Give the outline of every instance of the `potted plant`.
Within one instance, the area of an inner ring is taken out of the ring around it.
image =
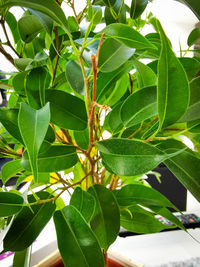
[[[6,225],[2,251],[15,251],[14,263],[17,267],[18,256],[26,255],[34,241],[48,222],[53,216],[59,250],[65,266],[95,266],[107,266],[107,251],[118,235],[120,227],[139,233],[154,233],[173,226],[165,225],[156,219],[155,214],[163,216],[179,227],[185,230],[181,223],[167,208],[177,208],[161,194],[146,184],[142,176],[149,172],[163,161],[189,191],[200,201],[200,177],[199,131],[200,117],[198,110],[199,102],[200,79],[196,76],[200,69],[199,58],[188,58],[182,53],[181,57],[177,58],[159,21],[150,14],[144,20],[140,17],[149,1],[132,1],[130,6],[119,0],[87,1],[85,8],[81,12],[77,13],[74,1],[34,0],[0,0],[1,24],[5,37],[0,46],[0,51],[15,67],[17,71],[8,74],[8,78],[0,82],[0,86],[10,94],[7,108],[0,108],[1,133],[0,152],[2,157],[14,159],[1,168],[1,178],[4,184],[13,176],[17,177],[17,185],[25,181],[30,181],[28,189],[22,194],[14,190],[8,191],[4,185],[0,193],[0,211],[1,223]],[[189,150],[178,137],[181,133],[195,140],[195,151]],[[153,24],[155,31],[143,37],[139,30],[147,24]],[[23,16],[17,20],[14,13],[8,9],[13,6],[21,6],[24,11]],[[193,32],[188,39],[190,47],[199,37],[198,32]],[[63,10],[66,4],[74,11],[74,16],[67,16]],[[6,45],[15,52],[15,57],[11,56],[6,49]],[[9,38],[8,25],[14,40]],[[144,64],[142,59],[149,59],[148,64]],[[104,25],[97,31],[99,25]],[[69,204],[65,201],[70,198]]]

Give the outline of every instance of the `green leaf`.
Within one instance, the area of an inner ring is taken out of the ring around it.
[[[21,38],[25,43],[28,43],[32,41],[37,35],[37,34],[43,30],[43,27],[39,20],[33,15],[25,15],[27,16],[23,16],[18,22],[18,27]]]
[[[20,163],[22,161],[19,159],[17,160],[13,160],[6,163],[2,166],[1,171],[1,178],[3,183],[5,184],[7,181],[8,180],[13,177],[19,172],[23,170],[23,169]]]
[[[140,184],[131,184],[125,186],[118,190],[115,190],[114,193],[118,203],[120,207],[128,207],[137,204],[147,207],[151,206],[154,207],[169,207],[174,208],[174,205],[164,196],[161,193],[154,189],[148,186]],[[177,210],[176,207],[175,210]]]
[[[178,0],[181,2],[185,3],[193,12],[197,17],[200,21],[200,7],[198,1],[194,0]]]
[[[143,174],[153,169],[160,163],[174,154],[166,154],[161,151],[155,147],[147,143],[137,140],[131,140],[120,138],[113,138],[102,141],[96,143],[96,146],[99,151],[103,161],[112,171],[112,172],[121,176],[133,176]]]
[[[38,109],[38,104],[34,97],[35,95],[35,91],[38,92],[40,104],[39,107],[45,105],[45,89],[47,89],[48,85],[49,85],[47,77],[48,73],[48,70],[44,67],[37,67],[39,68],[35,68],[32,70],[31,71],[27,77],[26,84],[26,93],[28,98],[29,104],[32,107]]]
[[[0,109],[0,121],[8,132],[21,143],[23,144],[23,141],[19,130],[18,121],[18,116],[19,110],[17,109],[8,109],[6,110]]]
[[[120,131],[123,127],[124,126],[122,120],[121,121],[120,111],[121,107],[123,103],[124,102],[119,102],[119,103],[115,105],[115,106],[109,114],[108,118],[108,122],[109,128],[113,134],[120,132]]]
[[[13,262],[13,267],[28,267],[30,266],[31,250],[31,246],[26,249],[22,251],[15,252]]]
[[[182,151],[180,154],[173,157],[165,161],[165,164],[177,178],[194,196],[199,202],[200,200],[200,159],[196,157],[194,153],[188,149],[187,151]],[[170,149],[175,150],[179,149],[183,147],[185,147],[185,145],[178,141],[174,140],[166,140],[168,141],[163,141],[159,144],[159,148],[165,151]]]
[[[112,106],[118,102],[125,93],[127,91],[129,84],[129,76],[128,74],[124,74],[116,83],[116,84],[113,90],[105,102],[106,105]]]
[[[23,198],[17,194],[6,192],[0,192],[0,217],[7,217],[17,213],[21,210],[24,202]]]
[[[29,9],[34,16],[37,17],[37,18],[43,26],[46,31],[50,37],[51,37],[53,29],[53,21],[50,17],[39,11],[34,10],[30,9]]]
[[[140,207],[135,208],[135,206],[127,208],[129,209],[127,210],[129,211],[125,210],[121,212],[120,222],[122,227],[129,231],[136,233],[144,233],[142,234],[155,233],[159,232],[162,230],[166,229],[175,228],[172,226],[166,225],[162,223],[157,219],[154,216],[154,214],[146,211],[142,210],[142,208],[138,209]]]
[[[112,93],[114,89],[113,88],[118,80],[126,73],[130,71],[133,67],[133,65],[131,61],[128,61],[123,65],[112,72],[102,73],[99,74],[97,80],[97,102],[101,104],[104,104],[107,100],[107,99]],[[110,93],[107,97],[107,93],[110,92]]]
[[[24,90],[25,86],[25,78],[27,74],[27,72],[26,71],[22,71],[22,72],[17,73],[14,77],[12,82],[15,92],[19,93],[20,92]]]
[[[73,146],[55,145],[53,146],[52,146],[47,150],[43,153],[39,154],[38,157],[37,162],[38,172],[42,173],[45,172],[55,172],[63,170],[70,168],[76,164],[78,160],[78,158],[76,152],[76,148]],[[31,171],[31,167],[28,155],[28,153],[24,151],[21,163],[21,164],[25,170]]]
[[[4,239],[3,243],[4,247],[4,251],[11,251],[15,252],[24,250],[30,246],[36,239],[45,226],[49,221],[53,214],[55,210],[56,206],[53,202],[47,202],[42,204],[37,204],[31,205],[31,210],[29,206],[24,206],[14,219],[12,224]],[[39,192],[35,195],[42,200],[48,199],[50,197],[49,193],[45,192]],[[32,195],[28,195],[28,203],[32,203],[36,202],[36,198]]]
[[[200,62],[194,58],[193,58],[181,57],[183,58],[179,58],[179,60],[183,66],[187,74],[189,80],[193,79],[195,76],[200,70]]]
[[[156,85],[157,81],[157,77],[156,75],[151,68],[137,60],[135,57],[133,60],[134,66],[136,69],[137,70],[136,75],[138,83],[138,88],[141,88]]]
[[[141,49],[154,48],[155,48],[153,44],[150,42],[142,35],[140,33],[129,26],[124,24],[116,23],[109,25],[101,31],[104,32],[105,32],[105,38],[114,38],[121,42],[123,44],[131,48]]]
[[[95,199],[92,195],[85,191],[84,191],[79,187],[77,187],[73,193],[71,198],[70,201],[70,205],[72,205],[79,211],[86,221],[86,222],[90,222],[91,219],[94,212],[95,206]]]
[[[112,13],[111,12],[111,9],[108,7],[105,8],[104,17],[107,25],[118,22],[126,24],[126,6],[124,3],[122,7],[121,8],[122,2],[122,0],[116,0],[115,5],[111,8],[113,9]],[[117,18],[114,18],[113,15],[113,11],[118,15]]]
[[[159,21],[157,19],[157,26],[159,30],[161,38],[162,48],[160,57],[158,65],[158,110],[160,125],[160,129],[168,126],[176,122],[182,117],[186,110],[188,106],[189,102],[189,89],[188,80],[185,72],[182,65],[176,57],[169,44],[169,42],[165,34]]]
[[[46,101],[50,102],[51,117],[51,121],[60,127],[67,129],[76,130],[84,130],[87,126],[87,115],[84,101],[80,99],[79,98],[59,90],[47,90],[46,93]]]
[[[38,153],[47,132],[48,126],[49,126],[50,116],[49,104],[47,104],[42,108],[39,110],[35,110],[31,108],[31,107],[24,103],[21,103],[18,119],[19,126],[22,137],[27,149],[30,161],[31,167],[31,169],[33,173],[35,182],[38,182],[38,168],[37,161]]]
[[[148,208],[152,210],[154,212],[160,215],[171,222],[175,225],[179,227],[180,229],[185,230],[185,228],[180,221],[174,214],[173,216],[173,213],[167,208],[162,207],[154,206],[149,205]]]
[[[93,267],[95,262],[95,267],[104,267],[104,261],[102,252],[96,237],[80,213],[76,208],[70,205],[71,206],[67,206],[62,210],[56,211],[54,215],[54,222],[56,230],[57,236],[58,247],[63,261],[66,266],[77,267],[77,266],[84,267]]]
[[[152,87],[146,87],[137,91],[128,97],[124,102],[121,108],[121,118],[123,122],[126,127],[130,127],[156,115],[157,113],[157,91],[155,86],[150,86]]]
[[[63,26],[67,31],[67,20],[63,11],[59,5],[53,0],[44,0],[41,4],[40,0],[2,0],[1,3],[0,8],[16,6],[19,6],[33,9],[41,12],[47,15],[60,25]]]
[[[65,70],[65,74],[68,81],[72,89],[79,94],[84,95],[85,91],[84,82],[84,80],[81,68],[79,64],[75,61],[73,60],[71,60],[67,62]]]
[[[183,116],[179,121],[182,122],[186,122],[194,120],[200,119],[200,112],[199,114],[200,106],[200,77],[198,77],[194,79],[190,82],[190,101],[189,106],[186,112]]]
[[[17,25],[17,21],[15,17],[12,13],[8,12],[7,11],[5,18],[5,20],[9,27],[11,31],[15,44],[17,44],[20,38],[19,31]]]
[[[146,7],[148,3],[148,0],[132,0],[131,5],[130,15],[132,19],[136,19],[142,14]]]
[[[18,58],[14,59],[15,66],[20,70],[23,71],[25,70],[27,66],[33,62],[33,59],[31,58]]]
[[[90,5],[88,9],[88,16],[90,21],[93,20],[93,24],[96,25],[100,23],[102,18],[102,11],[101,6],[95,5]]]
[[[195,30],[194,28],[188,37],[187,42],[187,43],[189,47],[196,43],[200,38],[200,28],[195,28]]]
[[[116,1],[117,0],[104,0],[102,1],[106,4],[105,5],[109,7],[114,5]]]
[[[96,205],[93,217],[91,221],[91,227],[98,239],[100,244],[101,248],[104,248],[106,252],[108,248],[115,240],[119,232],[120,224],[120,217],[119,208],[115,198],[112,192],[103,186],[101,185],[94,185],[88,189],[88,192],[94,196],[96,200]]]
[[[75,32],[79,31],[79,26],[77,22],[75,17],[73,16],[68,16],[68,24],[70,32]]]
[[[134,54],[135,50],[136,49],[130,48],[129,48],[118,41],[114,39],[110,38],[108,39],[106,39],[103,43],[100,50],[99,61],[99,67],[102,72],[111,72],[115,70],[121,66]]]
[[[89,133],[88,126],[85,130],[81,131],[74,131],[74,138],[76,142],[79,147],[85,150],[87,150],[87,149],[89,145]]]

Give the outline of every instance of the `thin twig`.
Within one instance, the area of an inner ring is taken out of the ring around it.
[[[19,58],[21,57],[12,45],[9,39],[6,29],[5,25],[5,21],[2,19],[1,18],[0,22],[2,26],[3,31],[5,35],[7,42],[7,44],[12,50]]]

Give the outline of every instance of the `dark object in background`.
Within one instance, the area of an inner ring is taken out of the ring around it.
[[[161,193],[165,196],[181,211],[186,211],[187,190],[186,189],[178,180],[170,170],[162,163],[153,170],[161,174],[160,180],[161,178],[161,182],[160,184],[154,175],[148,175],[148,177],[147,182],[155,189]],[[173,211],[175,210],[171,209],[169,210]]]
[[[5,92],[4,94],[4,89],[2,89],[0,88],[1,99],[0,103],[0,107],[7,107],[7,98]],[[7,78],[4,76],[6,75],[1,75],[0,73],[0,80]]]

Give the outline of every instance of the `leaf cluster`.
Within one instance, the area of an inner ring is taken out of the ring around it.
[[[194,29],[188,37],[188,51],[180,51],[179,58],[175,53],[159,21],[151,14],[144,15],[149,0],[132,0],[130,6],[123,0],[104,0],[86,1],[86,6],[77,14],[76,1],[34,0],[0,0],[0,23],[7,42],[0,44],[0,51],[15,68],[17,72],[7,73],[7,78],[0,82],[0,87],[9,94],[8,107],[0,108],[0,157],[10,159],[1,169],[1,178],[4,185],[0,195],[0,221],[4,232],[3,246],[5,251],[15,251],[14,266],[29,266],[31,245],[52,217],[54,221],[60,253],[66,266],[94,266],[104,266],[108,248],[116,239],[121,225],[125,229],[138,233],[153,233],[176,226],[185,230],[182,224],[168,209],[176,207],[165,197],[146,183],[143,177],[161,163],[165,164],[188,190],[200,201],[200,114],[200,58],[197,49],[195,56],[187,58],[187,53],[200,37],[199,29]],[[5,185],[9,179],[15,176],[17,186],[24,182],[28,183],[28,188],[23,194],[17,191],[9,191]],[[19,20],[10,9],[13,5],[21,7],[25,13]],[[180,140],[183,135],[191,139],[195,149],[190,149]],[[154,27],[154,31],[144,36],[140,32],[148,23]],[[199,17],[200,13],[198,6],[190,1],[185,1]],[[171,221],[173,225],[165,225],[158,220],[156,215],[160,215]],[[72,9],[73,17],[64,12],[66,4]],[[7,47],[13,50],[14,57],[7,52]],[[69,205],[65,205],[65,200],[70,198]]]

